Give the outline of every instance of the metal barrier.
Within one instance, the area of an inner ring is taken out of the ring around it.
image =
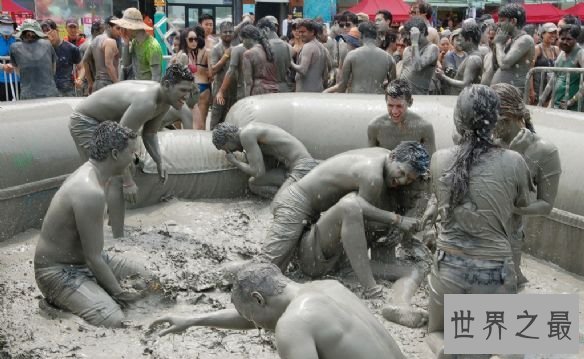
[[[534,67],[527,72],[524,94],[524,102],[529,105],[529,96],[530,82],[535,73],[541,73],[540,76],[539,92],[540,96],[546,95],[546,99],[549,92],[544,94],[544,79],[549,73],[553,73],[555,75],[550,79],[549,84],[552,87],[550,99],[552,106],[556,95],[556,88],[555,83],[558,73],[566,73],[565,90],[563,100],[566,101],[570,99],[569,91],[570,89],[570,80],[571,74],[579,74],[580,78],[579,85],[579,89],[582,88],[584,80],[584,68],[549,67]],[[579,98],[578,103],[578,112],[582,111],[583,98]]]
[[[9,74],[4,71],[3,74],[3,80],[5,85],[4,88],[5,94],[5,98],[8,99],[10,94],[12,96],[12,101],[17,101],[19,98],[19,89],[18,85],[17,76],[15,72]],[[9,56],[0,56],[0,62],[3,66],[7,64],[11,61]]]

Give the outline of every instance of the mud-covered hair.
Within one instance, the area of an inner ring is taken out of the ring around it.
[[[219,26],[219,31],[221,32],[227,29],[235,27],[231,21],[223,21]]]
[[[424,21],[424,20],[418,17],[413,17],[415,18],[411,18],[408,22],[406,22],[404,26],[404,30],[409,34],[411,29],[415,27],[420,31],[421,35],[426,36],[428,35],[428,30],[427,26]]]
[[[90,143],[89,154],[89,158],[99,162],[105,161],[113,150],[123,151],[128,145],[129,139],[136,139],[137,135],[134,131],[115,122],[111,121],[104,121],[98,125],[96,130],[93,135]]]
[[[246,24],[240,31],[239,35],[242,39],[246,38],[251,39],[260,43],[266,54],[267,59],[269,62],[273,62],[274,58],[270,43],[266,37],[262,35],[258,28],[255,26],[250,24]]]
[[[484,85],[473,85],[463,89],[457,100],[455,111],[460,115],[460,123],[457,127],[461,136],[456,152],[454,162],[440,180],[449,182],[450,188],[450,195],[449,202],[451,210],[462,203],[468,191],[470,180],[470,172],[474,165],[480,161],[482,155],[497,147],[491,136],[499,115],[500,105],[499,98],[494,90]]]
[[[257,28],[261,30],[262,29],[266,28],[270,31],[276,32],[276,27],[273,22],[271,22],[268,18],[264,17],[263,16],[256,24]]]
[[[387,87],[385,92],[386,102],[389,97],[397,99],[403,97],[408,105],[411,106],[413,102],[412,94],[411,89],[409,82],[403,79],[396,79],[391,81]]]
[[[569,24],[565,24],[560,27],[558,34],[560,36],[565,33],[569,34],[572,38],[576,39],[580,36],[581,32],[581,29],[579,25]]]
[[[161,80],[161,84],[167,81],[172,85],[176,85],[182,81],[186,81],[190,82],[194,81],[193,75],[186,65],[178,64],[173,64],[169,66],[166,70],[164,75]]]
[[[522,97],[518,89],[513,85],[506,83],[499,83],[491,86],[491,87],[499,97],[500,105],[500,113],[501,115],[498,120],[500,121],[504,118],[512,118],[523,119],[525,125],[531,132],[535,133],[533,125],[531,121],[531,116],[523,101]]]
[[[394,161],[410,165],[414,170],[418,177],[423,177],[428,174],[430,163],[430,157],[424,146],[418,142],[414,141],[403,141],[391,151],[391,156]]]
[[[526,21],[526,14],[525,10],[523,6],[517,3],[512,3],[505,5],[499,9],[499,18],[503,17],[509,19],[517,19],[516,27],[521,29],[525,25]]]
[[[291,280],[284,276],[278,267],[271,263],[261,263],[253,262],[238,269],[235,275],[235,279],[232,290],[232,302],[237,307],[239,303],[244,304],[246,300],[250,300],[252,292],[257,292],[266,297],[276,296],[282,293]]]
[[[461,28],[460,36],[466,40],[469,40],[476,44],[479,44],[481,40],[482,34],[482,33],[479,26],[476,22],[472,21],[464,21]]]
[[[212,142],[217,149],[221,149],[225,144],[231,140],[238,138],[239,134],[239,127],[234,125],[222,122],[218,124],[212,131]]]
[[[366,38],[369,39],[376,39],[377,37],[377,30],[375,24],[369,21],[363,21],[365,22],[361,22],[358,26],[358,30],[361,34],[362,39]]]

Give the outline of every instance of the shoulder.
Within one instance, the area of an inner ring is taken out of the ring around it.
[[[532,45],[535,50],[535,43],[533,38],[528,34],[524,34],[517,39],[517,43],[524,45]]]
[[[388,115],[387,114],[383,114],[374,118],[370,121],[368,126],[371,128],[378,127],[379,127],[385,123],[388,119]]]

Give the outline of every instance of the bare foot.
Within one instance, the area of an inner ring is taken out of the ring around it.
[[[428,320],[428,313],[424,310],[416,308],[402,306],[398,306],[390,304],[383,308],[382,313],[383,317],[387,320],[411,328],[418,328],[426,324]]]
[[[379,285],[375,286],[365,290],[363,294],[364,298],[367,299],[383,299],[383,287]]]

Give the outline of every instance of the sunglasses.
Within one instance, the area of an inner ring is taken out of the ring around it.
[[[43,33],[47,34],[51,32],[53,29],[49,28],[42,28]]]
[[[193,42],[197,40],[197,38],[195,37],[190,37],[186,39],[189,41],[187,42]]]
[[[338,23],[339,27],[343,28],[350,27],[351,27],[352,24],[350,23],[341,22],[343,23]]]

